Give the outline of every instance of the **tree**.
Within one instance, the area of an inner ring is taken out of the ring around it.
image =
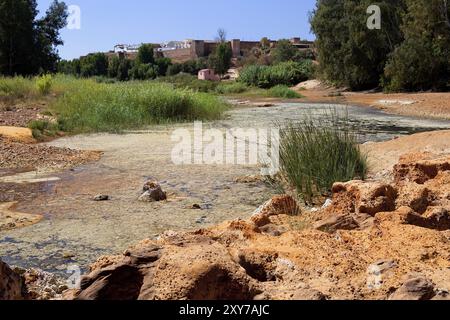
[[[154,49],[152,45],[150,44],[142,44],[138,50],[136,61],[137,64],[154,64],[155,62],[154,53]]]
[[[58,52],[56,51],[56,47],[64,44],[64,43],[60,36],[60,30],[66,26],[68,14],[66,4],[55,0],[47,11],[45,16],[36,22],[36,34],[37,40],[35,46],[34,60],[37,64],[36,67],[46,72],[55,72],[58,59],[59,59]]]
[[[210,68],[214,69],[217,74],[222,76],[227,73],[227,72],[231,66],[232,50],[230,44],[226,42],[221,42],[223,43],[219,43],[214,53],[210,56],[209,61]]]
[[[157,58],[155,62],[157,67],[157,72],[158,76],[165,76],[167,73],[168,69],[172,64],[171,59],[162,57],[164,58]]]
[[[290,61],[294,61],[297,55],[298,51],[298,50],[290,41],[286,39],[279,40],[276,46],[272,51],[273,58],[275,63],[285,62]]]
[[[58,58],[56,47],[63,43],[59,35],[59,31],[66,25],[67,13],[67,6],[62,2],[54,1],[44,16],[40,19],[36,19],[38,13],[36,0],[0,0],[0,73],[6,74],[11,76],[15,74],[27,75],[50,71],[55,71]]]
[[[96,54],[91,54],[87,56],[80,59],[80,72],[81,76],[85,77],[100,76],[106,76],[108,72],[108,60],[107,56],[103,53],[94,53]]]
[[[121,58],[120,61],[117,74],[117,79],[120,81],[126,81],[130,79],[130,71],[132,68],[134,63],[130,60],[125,58]]]
[[[220,27],[217,31],[216,41],[222,43],[226,42],[226,40],[227,34],[225,29],[221,28]]]
[[[439,90],[445,89],[450,81],[450,24],[449,20],[450,12],[450,8],[445,0],[406,0],[407,6],[407,11],[404,16],[404,21],[402,27],[405,36],[405,40],[391,55],[385,69],[385,76],[383,80],[385,86],[388,90],[395,91],[405,90],[410,91],[434,89]]]
[[[378,86],[390,53],[403,41],[403,35],[400,28],[405,7],[404,0],[380,0],[376,3],[381,9],[383,20],[382,30],[370,30],[367,26],[367,8],[372,4],[373,0],[317,0],[316,9],[312,12],[311,23],[312,29],[316,36],[316,45],[319,63],[319,72],[324,78],[337,84],[347,86],[353,89],[364,89]]]

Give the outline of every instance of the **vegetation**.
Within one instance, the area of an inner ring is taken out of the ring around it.
[[[44,72],[54,72],[56,68],[56,64],[58,57],[56,50],[56,46],[63,44],[59,32],[66,24],[67,15],[67,7],[63,2],[53,1],[48,10],[42,17],[38,18],[37,0],[0,0],[0,73],[4,75],[32,75]]]
[[[282,98],[289,99],[302,98],[302,95],[301,95],[295,91],[291,90],[288,86],[282,85],[278,85],[268,90],[268,95],[272,97]]]
[[[231,94],[238,94],[243,93],[249,90],[249,87],[243,83],[237,82],[226,82],[219,84],[216,89],[217,94],[226,94],[224,95]]]
[[[217,88],[218,84],[217,82],[200,80],[195,76],[188,74],[181,73],[174,76],[170,76],[159,78],[158,81],[171,84],[174,88],[179,89],[187,89],[191,90],[195,92],[201,92],[205,93],[210,92],[215,92],[216,88]]]
[[[366,156],[360,151],[356,137],[350,130],[347,118],[334,112],[329,114],[329,119],[320,123],[310,117],[299,123],[292,123],[281,131],[280,140],[280,164],[282,174],[291,185],[295,187],[298,193],[307,203],[311,203],[315,196],[329,194],[333,183],[337,181],[347,181],[357,178],[365,179],[367,170],[367,163]]]
[[[406,2],[408,9],[404,17],[402,28],[405,39],[392,53],[384,71],[383,83],[386,89],[392,91],[402,91],[429,90],[427,89],[441,90],[445,89],[450,83],[450,10],[447,1],[437,0],[407,0]]]
[[[181,73],[185,73],[197,76],[199,71],[208,67],[207,59],[203,58],[201,58],[196,60],[192,60],[182,63],[176,63],[172,64],[168,67],[167,74],[169,76],[177,75],[177,74]]]
[[[170,84],[146,82],[134,82],[110,84],[98,83],[93,80],[79,80],[73,79],[70,89],[52,105],[51,110],[57,116],[59,128],[64,131],[74,132],[111,131],[116,132],[124,129],[140,127],[151,124],[175,121],[201,120],[218,119],[227,108],[227,104],[218,98],[212,95],[185,90],[174,89]]]
[[[32,130],[32,134],[35,139],[38,140],[43,140],[45,136],[46,137],[51,137],[56,136],[59,130],[58,124],[45,120],[34,120],[29,123],[28,127]]]
[[[300,63],[296,62],[284,62],[271,66],[251,65],[244,68],[240,74],[239,81],[250,86],[255,86],[261,88],[270,88],[279,85],[294,85],[309,79],[313,72],[313,66],[311,60],[306,60]]]
[[[19,76],[16,77],[0,77],[0,101],[6,101],[10,102],[13,101],[36,95],[35,87],[29,79]]]
[[[38,92],[42,95],[48,95],[50,92],[52,84],[52,76],[48,74],[37,78],[36,81],[36,85]]]
[[[386,90],[407,91],[443,88],[450,81],[450,8],[445,0],[382,0],[375,3],[380,7],[382,16],[382,30],[370,30],[366,24],[368,17],[366,10],[374,2],[369,0],[345,1],[319,0],[311,19],[312,30],[317,36],[316,45],[320,66],[319,70],[322,77],[339,85],[347,86],[353,89],[363,89],[376,87],[381,84]]]
[[[218,45],[213,54],[209,58],[209,65],[215,72],[217,74],[222,76],[227,73],[231,66],[232,53],[231,46],[226,42],[222,42],[218,44]]]

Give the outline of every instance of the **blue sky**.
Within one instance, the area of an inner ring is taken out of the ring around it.
[[[258,40],[265,36],[272,39],[289,38],[299,36],[303,39],[313,39],[308,21],[308,15],[315,5],[316,0],[129,0],[125,1],[117,0],[66,0],[66,5],[78,5],[81,10],[81,30],[75,30],[63,29],[62,34],[65,45],[59,48],[60,56],[66,59],[72,59],[91,52],[110,50],[117,43],[137,44],[145,42],[154,42],[158,43],[171,40],[198,39],[214,39],[218,28],[224,28],[227,32],[228,38],[239,38],[243,40]],[[52,0],[38,0],[39,9],[43,14]]]

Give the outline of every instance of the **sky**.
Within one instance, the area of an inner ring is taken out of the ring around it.
[[[81,9],[80,29],[71,29],[65,28],[61,33],[65,45],[58,48],[60,55],[63,59],[72,59],[93,52],[105,52],[113,49],[114,45],[121,44],[159,43],[173,40],[196,39],[214,39],[219,28],[226,29],[228,39],[236,38],[243,40],[259,40],[263,37],[275,39],[298,37],[311,40],[315,37],[310,33],[309,14],[315,7],[315,0],[125,0],[65,0],[67,5],[76,5]],[[47,10],[52,0],[37,0],[41,16]]]

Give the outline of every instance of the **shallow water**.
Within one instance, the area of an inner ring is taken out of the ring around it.
[[[108,134],[83,135],[59,139],[49,144],[56,146],[88,150],[101,150],[105,153],[100,161],[65,172],[49,175],[50,179],[38,180],[45,185],[42,193],[19,204],[17,210],[24,212],[43,214],[45,218],[40,223],[24,228],[0,233],[0,258],[7,263],[24,267],[36,267],[49,271],[64,274],[70,264],[79,265],[83,270],[100,255],[120,253],[132,244],[146,238],[151,238],[166,230],[196,229],[219,223],[225,220],[249,217],[254,210],[271,196],[274,192],[262,182],[243,184],[233,182],[237,177],[258,174],[260,169],[255,166],[235,165],[174,165],[171,160],[171,151],[175,143],[171,141],[171,132],[178,127],[192,130],[193,124],[179,124],[170,126],[157,126],[147,130],[131,132],[122,135]],[[450,128],[450,121],[423,120],[409,117],[388,115],[380,111],[367,108],[335,106],[320,104],[284,104],[270,108],[243,108],[231,110],[225,120],[205,124],[204,128],[266,128],[282,122],[299,120],[308,115],[321,119],[324,112],[334,107],[342,112],[348,112],[349,121],[360,136],[361,142],[387,140],[397,136],[418,132]],[[153,203],[137,202],[143,183],[147,178],[157,179],[169,196],[169,202]],[[91,198],[100,193],[110,195],[112,200],[104,202],[93,202]],[[201,204],[202,210],[192,210],[193,204]],[[24,179],[19,174],[16,179]],[[46,177],[32,176],[37,179]]]

